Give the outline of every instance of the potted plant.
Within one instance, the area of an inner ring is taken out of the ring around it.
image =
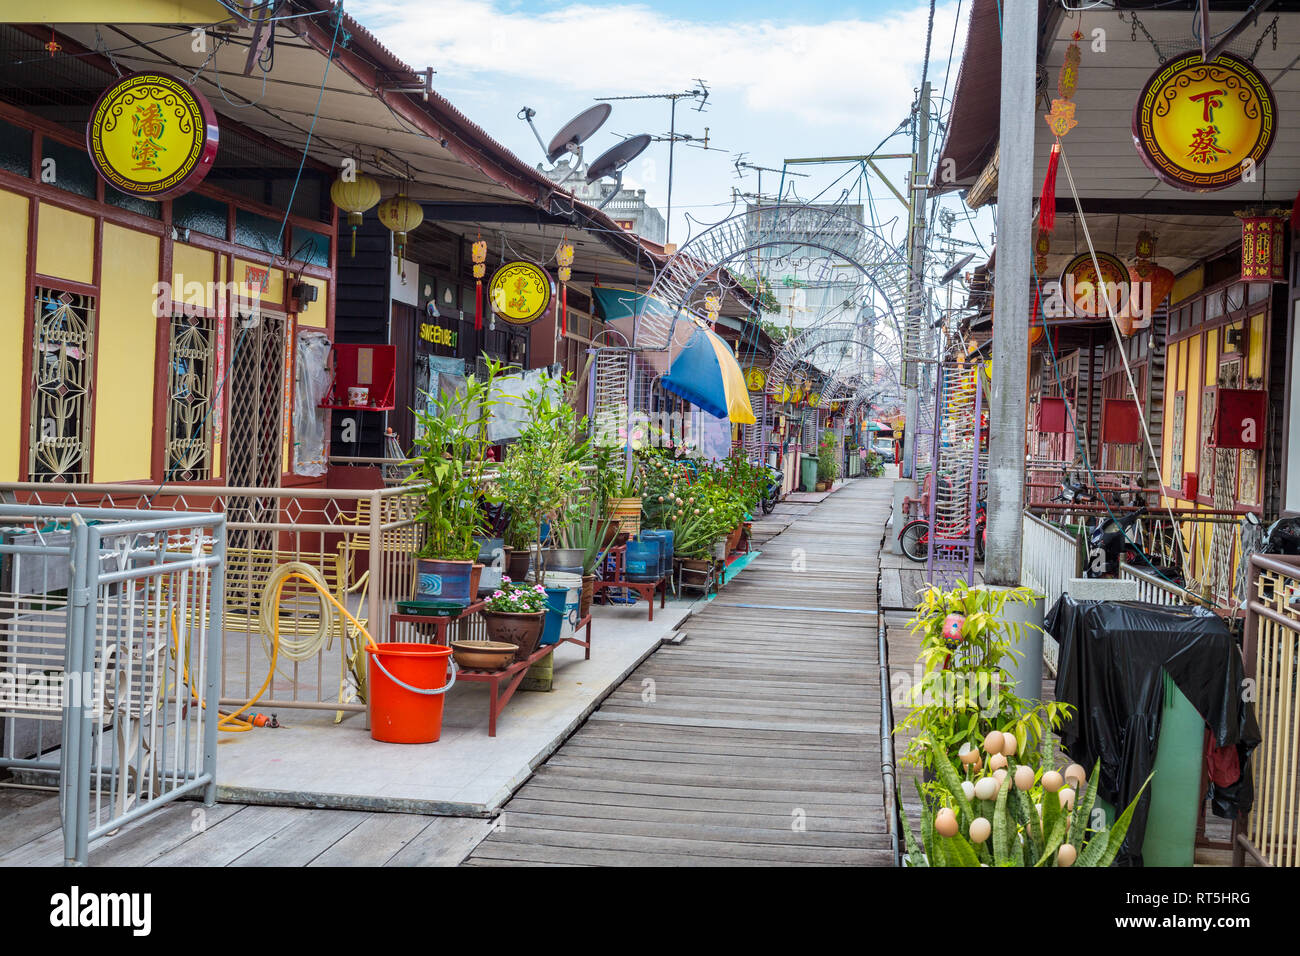
[[[546,555],[542,548],[542,527],[558,527],[563,510],[582,486],[581,462],[587,447],[575,437],[585,425],[585,419],[580,423],[566,395],[572,388],[572,376],[564,376],[555,387],[534,388],[525,398],[527,427],[507,450],[504,462],[498,472],[498,491],[508,501],[512,514],[512,527],[525,528],[535,536],[532,547],[536,562],[534,575],[538,584],[545,585]]]
[[[1012,734],[993,729],[979,747],[992,770],[974,770],[974,761],[966,762],[964,776],[953,767],[952,754],[930,738],[923,743],[935,751],[932,763],[938,770],[938,780],[925,789],[917,782],[921,805],[919,842],[909,824],[904,827],[908,866],[1110,867],[1124,842],[1136,805],[1151,777],[1147,778],[1137,796],[1110,826],[1103,813],[1095,812],[1100,762],[1087,778],[1083,767],[1074,763],[1061,772],[1055,769],[1049,754],[1021,753],[1021,741]]]
[[[948,591],[933,585],[924,590],[914,618],[908,624],[921,638],[922,680],[911,689],[911,709],[895,730],[915,733],[903,759],[924,768],[929,779],[936,776],[935,755],[975,748],[995,729],[1010,732],[1019,742],[1042,740],[1073,711],[1067,703],[1051,701],[1035,704],[1013,693],[1013,679],[1003,666],[1021,653],[1013,648],[1024,624],[1005,618],[1006,603],[1030,604],[1036,597],[1029,588],[991,589],[959,583]]]
[[[521,585],[505,577],[501,588],[488,597],[481,612],[489,639],[493,641],[511,643],[518,647],[517,659],[523,660],[536,651],[543,627],[547,596],[542,585]]]
[[[422,494],[415,516],[423,530],[423,542],[416,555],[416,597],[469,605],[476,593],[477,577],[474,571],[480,547],[479,539],[489,531],[481,504],[488,467],[487,425],[493,404],[492,387],[502,365],[488,361],[488,378],[467,377],[465,391],[438,396],[430,408],[414,410],[421,431],[414,444],[416,455],[403,463],[412,469],[405,482],[417,487]]]
[[[585,618],[589,612],[594,590],[595,570],[601,554],[606,549],[605,534],[608,523],[593,503],[585,507],[573,509],[560,533],[561,540],[565,548],[579,551],[582,556],[582,586],[579,618]]]
[[[818,490],[828,490],[839,476],[839,464],[836,452],[836,441],[834,433],[828,429],[823,434],[818,446]]]

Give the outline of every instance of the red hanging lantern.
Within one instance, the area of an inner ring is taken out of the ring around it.
[[[1242,222],[1241,280],[1245,282],[1271,283],[1285,281],[1284,247],[1284,225],[1289,215],[1289,210],[1252,207],[1234,213]]]

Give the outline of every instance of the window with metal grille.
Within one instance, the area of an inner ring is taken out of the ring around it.
[[[89,481],[96,307],[94,297],[37,286],[33,319],[28,474],[30,481],[83,482]]]
[[[173,316],[170,321],[167,375],[167,411],[166,480],[209,480],[214,475],[212,402],[214,396],[216,336],[216,319],[191,316]]]

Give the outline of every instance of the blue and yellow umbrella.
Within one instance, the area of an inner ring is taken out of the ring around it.
[[[755,424],[756,420],[749,398],[744,376],[729,347],[717,334],[698,324],[691,338],[673,362],[667,375],[660,380],[665,390],[677,395],[716,417],[729,419],[733,424]]]

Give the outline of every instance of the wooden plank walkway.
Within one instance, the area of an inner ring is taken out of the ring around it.
[[[642,664],[508,803],[496,828],[471,854],[468,865],[892,865],[891,840],[885,817],[881,773],[879,682],[875,601],[879,544],[890,504],[890,481],[855,479],[822,503],[785,506],[756,526],[755,540],[763,552],[719,597],[684,623],[682,644],[664,646]]]
[[[456,865],[491,828],[491,820],[335,810],[225,804],[206,809],[193,802],[178,801],[92,844],[89,854],[90,866],[440,866]],[[0,867],[57,865],[62,862],[63,841],[56,795],[45,790],[0,788]]]

